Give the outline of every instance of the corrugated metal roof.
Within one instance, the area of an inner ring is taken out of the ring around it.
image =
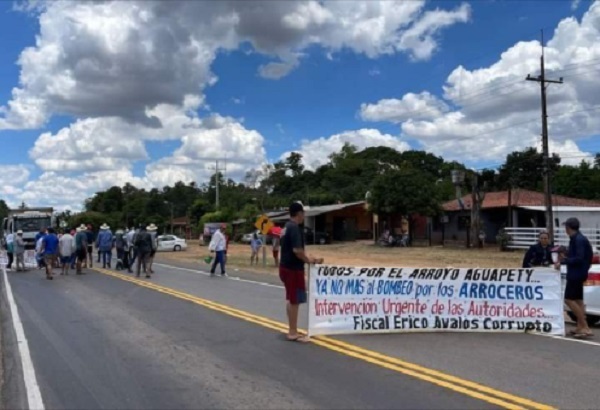
[[[363,201],[356,202],[339,204],[334,204],[322,206],[316,206],[312,207],[308,206],[305,206],[305,217],[312,217],[320,215],[326,213],[337,211],[350,207],[359,205],[363,205],[367,202]],[[288,213],[273,218],[269,218],[273,221],[281,221],[289,219]]]

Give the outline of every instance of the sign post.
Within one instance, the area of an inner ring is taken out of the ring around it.
[[[263,267],[266,267],[266,237],[270,231],[274,226],[273,222],[269,220],[268,215],[261,215],[255,223],[255,227],[260,231],[263,236]]]

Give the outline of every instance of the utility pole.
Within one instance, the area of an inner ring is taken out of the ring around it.
[[[219,175],[220,171],[226,171],[226,164],[224,168],[219,168],[219,161],[217,158],[215,168],[210,168],[215,170],[215,178],[216,196],[216,200],[215,207],[218,212],[219,209],[219,180]]]
[[[543,30],[542,32],[541,39],[542,52],[540,60],[541,73],[538,77],[527,76],[526,81],[532,81],[539,82],[541,90],[542,120],[542,139],[543,161],[543,179],[546,214],[546,228],[548,231],[550,242],[554,242],[554,226],[552,204],[552,197],[549,158],[547,112],[546,90],[549,83],[562,84],[563,80],[562,76],[559,80],[553,80],[547,79],[545,75],[544,46]]]

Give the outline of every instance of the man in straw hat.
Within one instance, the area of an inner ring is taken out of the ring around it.
[[[77,261],[76,262],[76,274],[82,274],[82,264],[86,262],[88,245],[87,238],[87,228],[85,225],[81,225],[77,230],[75,237],[75,249]]]
[[[103,268],[111,268],[112,250],[114,243],[114,238],[109,226],[105,223],[100,227],[100,231],[97,238],[96,245],[100,252],[102,257]]]
[[[152,240],[151,235],[147,232],[146,227],[142,225],[139,231],[135,236],[134,245],[137,251],[137,260],[136,277],[140,277],[140,272],[142,265],[147,278],[150,278],[150,273],[147,269],[146,265],[149,257],[152,250]]]
[[[158,245],[157,240],[157,226],[153,223],[151,223],[147,228],[148,233],[150,234],[151,240],[151,251],[148,260],[148,271],[150,274],[154,273],[152,269],[155,254],[157,250]]]

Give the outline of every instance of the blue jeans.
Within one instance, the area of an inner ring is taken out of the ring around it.
[[[100,251],[102,258],[102,260],[103,266],[112,264],[111,263],[112,255],[112,250],[108,250],[110,251]]]
[[[225,274],[225,251],[216,251],[215,254],[216,254],[211,270],[211,274],[214,274],[217,266],[219,264],[221,268],[221,274]]]

